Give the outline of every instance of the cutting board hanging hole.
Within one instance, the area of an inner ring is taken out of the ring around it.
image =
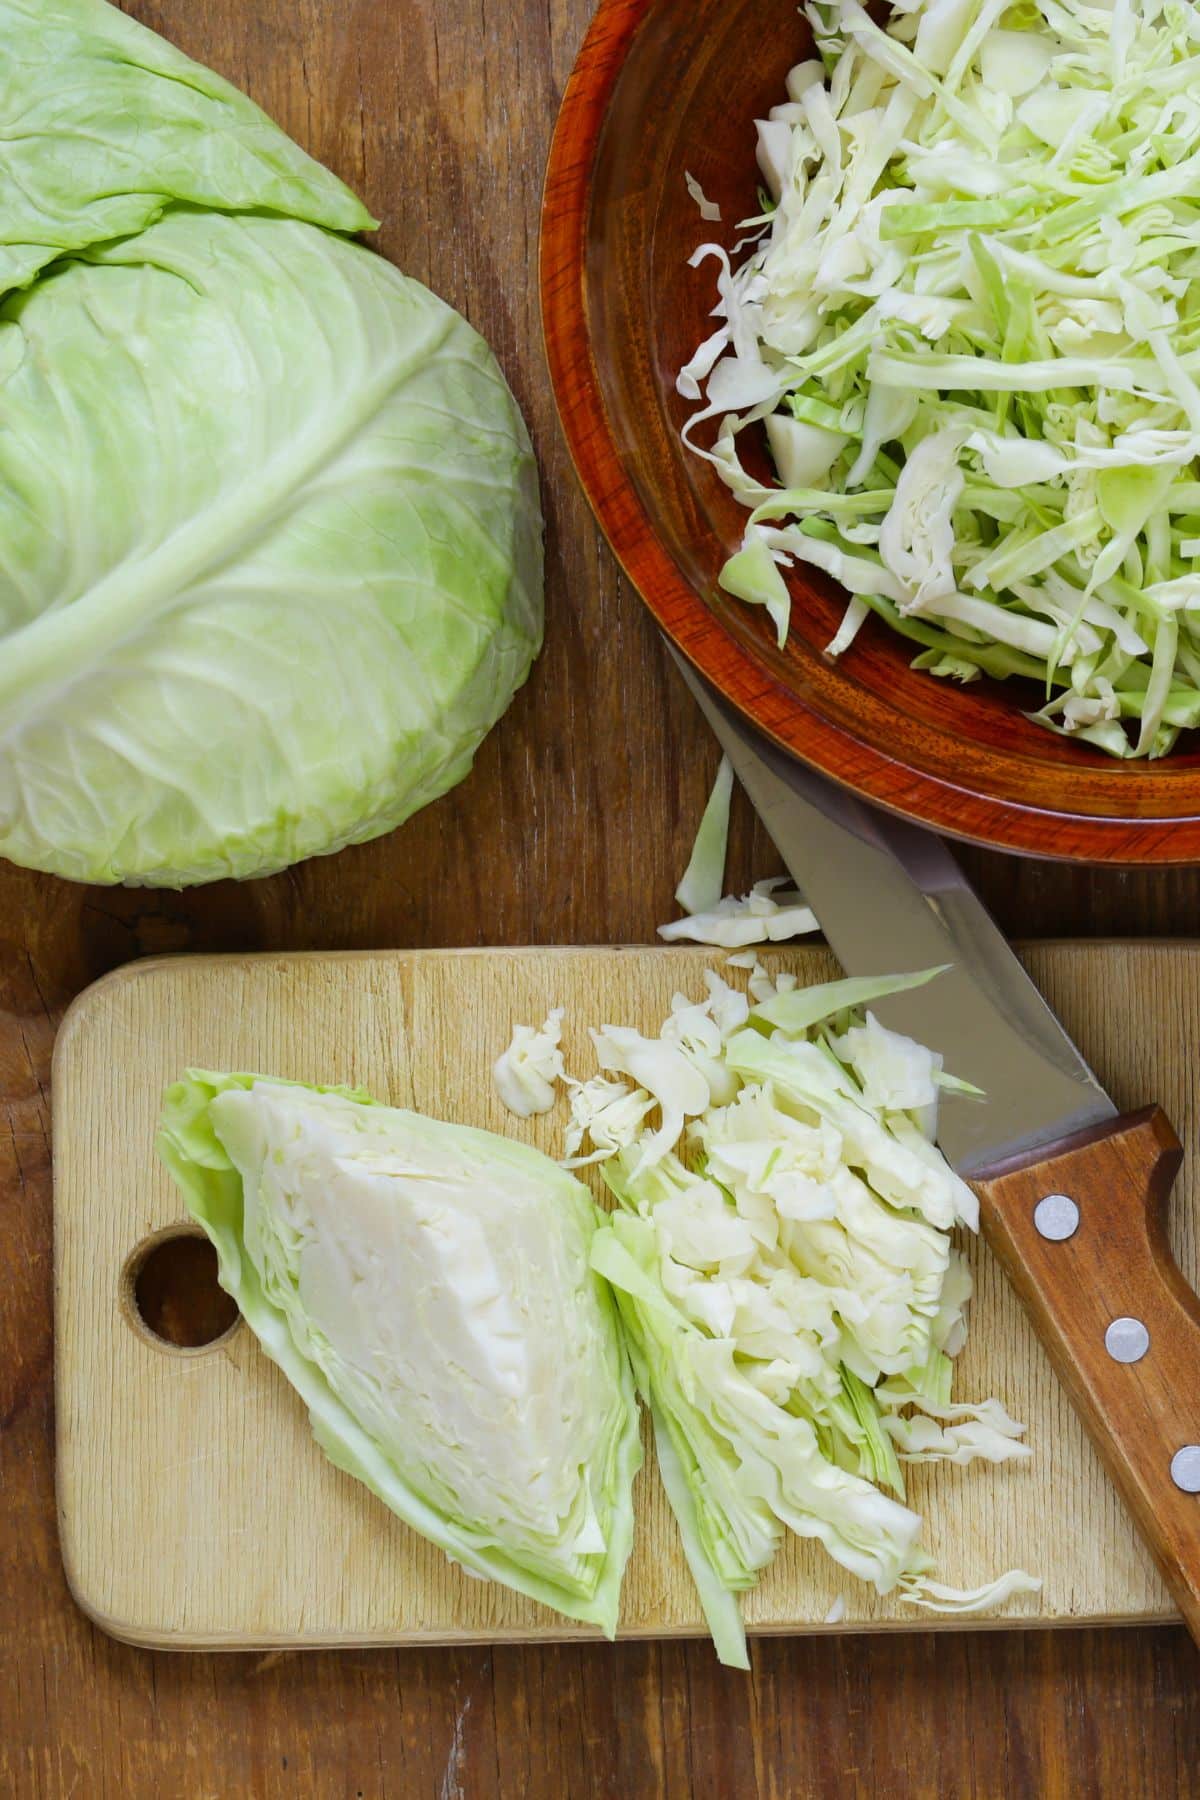
[[[120,1306],[127,1323],[138,1335],[158,1349],[186,1357],[204,1354],[225,1343],[241,1322],[236,1303],[218,1286],[216,1253],[210,1241],[194,1225],[181,1221],[146,1237],[127,1258],[120,1279]]]

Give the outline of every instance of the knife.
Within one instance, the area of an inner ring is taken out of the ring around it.
[[[1200,1301],[1172,1259],[1166,1231],[1166,1205],[1183,1152],[1159,1107],[1121,1116],[1007,944],[940,837],[873,808],[753,733],[673,649],[682,673],[790,872],[848,974],[866,976],[950,965],[930,986],[877,1003],[882,1021],[941,1052],[947,1068],[985,1090],[986,1104],[947,1094],[940,1105],[938,1142],[951,1164],[979,1193],[982,1230],[1021,1298],[1037,1333],[1196,1639],[1200,1644]]]

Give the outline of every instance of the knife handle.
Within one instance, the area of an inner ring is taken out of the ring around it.
[[[1183,1152],[1163,1111],[1151,1108],[1066,1139],[1024,1166],[1002,1166],[977,1180],[983,1230],[1029,1313],[1032,1323],[1198,1644],[1200,1634],[1200,1301],[1173,1260],[1165,1227],[1168,1198]]]

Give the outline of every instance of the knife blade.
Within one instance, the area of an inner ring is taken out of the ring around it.
[[[868,806],[753,733],[673,649],[682,674],[847,973],[868,976],[947,965],[936,982],[877,1004],[884,1021],[942,1052],[947,1068],[984,1089],[984,1102],[946,1096],[939,1111],[939,1144],[979,1194],[981,1227],[1013,1285],[1194,1636],[1200,1644],[1200,1300],[1171,1260],[1165,1210],[1182,1151],[1165,1116],[1157,1107],[1122,1117],[1032,983],[940,838]]]
[[[960,1174],[968,1176],[1116,1116],[1116,1108],[1026,973],[943,841],[932,833],[870,807],[753,733],[677,653],[672,654],[788,869],[846,971],[858,977],[948,966],[944,975],[925,988],[876,1003],[881,1021],[941,1051],[947,1070],[984,1090],[988,1105],[947,1095],[939,1112],[939,1145]]]

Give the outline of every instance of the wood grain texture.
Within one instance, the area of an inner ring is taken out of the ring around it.
[[[139,956],[173,952],[648,940],[664,918],[718,759],[648,616],[607,553],[572,475],[546,378],[531,274],[544,163],[556,105],[592,12],[591,0],[295,0],[129,0],[129,9],[250,92],[311,150],[357,186],[384,225],[383,250],[464,310],[493,340],[528,415],[542,468],[549,523],[548,645],[528,685],[460,788],[387,839],[261,882],[175,895],[85,889],[0,866],[0,1585],[0,1793],[93,1800],[295,1800],[616,1800],[881,1800],[1082,1800],[1200,1795],[1200,1658],[1180,1627],[761,1640],[750,1679],[720,1669],[703,1642],[175,1656],[132,1649],[100,1634],[69,1599],[58,1549],[53,1488],[49,1090],[53,1033],[64,1003],[97,975]],[[1010,935],[1192,936],[1200,913],[1200,873],[1185,871],[1092,872],[967,851],[962,858]],[[736,797],[729,882],[741,890],[779,865],[740,797]],[[1180,1028],[1175,1037],[1181,1069],[1196,1059]],[[1129,994],[1115,993],[1114,1032]]]
[[[1047,1352],[1195,1637],[1200,1643],[1200,1503],[1172,1480],[1171,1462],[1181,1448],[1200,1445],[1200,1297],[1173,1260],[1168,1235],[1168,1203],[1183,1151],[1163,1110],[1153,1108],[1089,1130],[1056,1146],[1040,1161],[993,1175],[981,1183],[983,1230],[1021,1298]],[[1068,1197],[1078,1208],[1078,1227],[1062,1241],[1047,1241],[1035,1226],[1035,1208],[1049,1194]],[[1135,1320],[1148,1332],[1148,1346],[1138,1360],[1122,1365],[1106,1349],[1106,1333],[1115,1320]],[[1181,986],[1173,1013],[1188,1004]]]
[[[494,1094],[489,1071],[518,1021],[538,1023],[551,1006],[564,1006],[567,1067],[594,1072],[587,1026],[611,1020],[654,1033],[678,990],[702,996],[710,951],[662,947],[169,960],[122,970],[82,996],[65,1022],[55,1054],[55,1306],[60,1534],[72,1590],[90,1614],[118,1636],[172,1648],[597,1637],[500,1587],[470,1579],[321,1457],[309,1437],[305,1410],[244,1329],[209,1351],[165,1351],[137,1329],[121,1285],[131,1258],[184,1217],[179,1194],[152,1152],[162,1088],[188,1066],[250,1069],[313,1081],[359,1084],[391,1103],[518,1136],[559,1155],[566,1106],[533,1121],[513,1121]],[[984,1251],[978,1254],[975,1329],[956,1373],[956,1398],[998,1394],[1027,1425],[1036,1456],[1030,1464],[911,1470],[910,1491],[941,1578],[967,1587],[1015,1565],[1043,1576],[1041,1603],[1012,1602],[1004,1616],[1050,1624],[1171,1618],[1173,1610],[1009,1289]],[[1175,1007],[1200,1031],[1200,949],[1063,944],[1032,952],[1034,974],[1071,1018],[1085,1052],[1108,1051],[1107,1074],[1119,1092],[1141,1079],[1179,1104],[1183,1129],[1200,1127],[1200,1103],[1164,1046]],[[955,1628],[844,1576],[818,1546],[793,1539],[743,1607],[751,1631],[819,1630],[836,1594],[842,1593],[846,1628]],[[638,1537],[623,1596],[622,1631],[631,1636],[703,1634],[703,1618],[656,1474],[640,1479]],[[1111,995],[1135,991],[1132,1037],[1160,1050],[1136,1075],[1112,1040]],[[1189,1276],[1200,1276],[1200,1192],[1180,1189],[1179,1236]],[[808,984],[838,972],[829,952],[804,948],[767,955]],[[1177,1528],[1200,1525],[1200,1502],[1181,1497]],[[1077,1524],[1068,1534],[1052,1523],[1065,1511]],[[1121,1223],[1121,1197],[1113,1194],[1111,1223]]]
[[[845,590],[803,564],[788,575],[794,601],[788,644],[780,651],[763,609],[734,602],[716,584],[721,564],[740,544],[746,516],[713,469],[683,449],[678,432],[691,407],[675,394],[675,374],[711,329],[715,263],[688,271],[688,256],[705,240],[734,245],[738,221],[757,214],[753,122],[779,100],[788,66],[812,54],[811,35],[793,0],[602,0],[567,90],[551,153],[543,215],[541,282],[549,363],[571,452],[607,537],[661,625],[703,673],[773,738],[870,798],[947,832],[1039,855],[1118,863],[1182,863],[1200,858],[1200,754],[1186,743],[1163,763],[1120,763],[1054,736],[1024,716],[1042,701],[1035,684],[981,680],[964,689],[910,669],[913,647],[872,618],[847,654],[833,663],[823,654],[845,610]],[[723,211],[723,223],[702,222],[684,187],[691,172]],[[770,465],[748,435],[750,466],[766,480]]]

